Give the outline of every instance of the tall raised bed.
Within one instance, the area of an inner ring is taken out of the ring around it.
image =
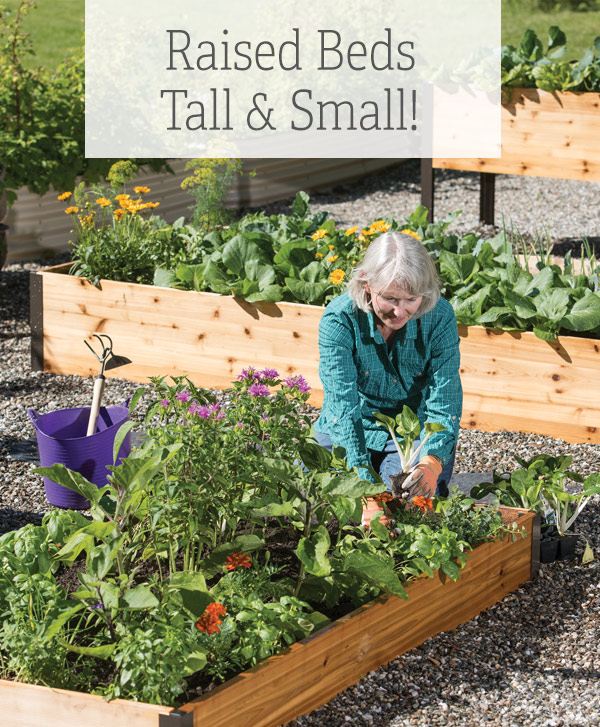
[[[152,375],[187,375],[199,386],[226,388],[244,366],[275,367],[284,375],[301,373],[312,387],[311,403],[321,405],[323,394],[318,374],[318,324],[324,308],[293,303],[250,304],[243,300],[225,296],[103,280],[97,288],[82,279],[67,275],[68,264],[31,274],[32,369],[62,374],[97,375],[97,362],[83,343],[95,333],[108,333],[113,339],[115,353],[131,360],[129,364],[107,371],[107,375],[146,383]],[[600,340],[564,336],[549,344],[528,333],[491,331],[480,327],[460,327],[461,347],[461,377],[465,393],[462,426],[492,431],[504,429],[536,432],[575,442],[600,442],[600,388],[597,384],[597,373],[600,369]]]
[[[473,551],[457,582],[423,577],[407,585],[408,600],[382,596],[321,630],[175,711],[171,707],[149,705],[123,700],[106,702],[97,696],[0,680],[0,711],[4,727],[67,727],[121,725],[134,727],[274,727],[317,708],[368,673],[437,634],[462,624],[497,602],[530,578],[539,558],[539,520],[529,511],[503,507],[504,522],[515,522],[526,531],[527,538],[506,539],[481,545]]]

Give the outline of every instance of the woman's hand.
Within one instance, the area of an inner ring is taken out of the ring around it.
[[[410,471],[409,475],[402,484],[402,488],[408,491],[409,500],[416,496],[434,497],[437,487],[437,482],[442,470],[442,464],[438,458],[431,455],[426,455]]]

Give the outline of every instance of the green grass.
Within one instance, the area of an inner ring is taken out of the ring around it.
[[[28,60],[28,66],[44,66],[50,69],[56,68],[64,59],[83,46],[85,5],[84,0],[37,0],[37,7],[31,10],[25,19],[22,27],[24,31],[31,34],[35,55]],[[19,5],[19,0],[0,0],[0,4],[15,12]]]
[[[580,58],[584,51],[600,32],[600,10],[581,12],[562,10],[555,12],[542,12],[535,7],[536,0],[502,0],[502,43],[507,44],[518,45],[526,28],[532,28],[546,45],[548,28],[552,25],[557,25],[567,34],[569,59]],[[56,67],[64,58],[83,45],[85,0],[37,0],[37,8],[33,9],[25,20],[24,29],[31,34],[37,55],[31,61],[31,65],[43,65],[51,69]],[[20,0],[0,0],[0,3],[11,9],[17,9]]]
[[[534,0],[502,0],[502,43],[518,46],[526,29],[531,28],[547,48],[549,27],[556,24],[565,32],[567,39],[567,60],[580,59],[586,48],[590,46],[596,36],[600,36],[600,10],[580,12],[565,10],[550,12],[543,12],[535,8]]]

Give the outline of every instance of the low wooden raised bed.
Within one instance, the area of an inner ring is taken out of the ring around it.
[[[203,696],[174,711],[170,708],[120,700],[106,702],[96,696],[11,682],[0,681],[0,713],[5,727],[79,727],[84,720],[86,727],[105,727],[110,724],[134,727],[275,727],[322,705],[366,674],[439,633],[456,627],[497,602],[531,577],[539,559],[539,520],[527,511],[503,507],[503,518],[508,522],[516,520],[526,531],[528,537],[483,544],[474,550],[458,581],[422,578],[408,585],[409,601],[391,597],[382,597],[357,610]]]
[[[67,275],[69,264],[31,274],[32,368],[60,374],[98,375],[98,364],[82,341],[92,341],[92,333],[107,333],[113,338],[115,353],[131,360],[129,364],[107,371],[107,375],[146,383],[151,375],[188,375],[198,386],[226,388],[245,366],[275,367],[284,375],[301,373],[312,387],[311,404],[321,405],[323,394],[318,374],[318,324],[324,308],[292,303],[252,304],[227,296],[108,281],[104,281],[98,289],[82,279]],[[597,385],[597,373],[600,369],[600,341],[576,337],[563,337],[549,344],[528,333],[507,333],[476,327],[460,327],[464,404],[462,426],[492,431],[503,429],[536,432],[575,442],[600,442],[600,389]]]

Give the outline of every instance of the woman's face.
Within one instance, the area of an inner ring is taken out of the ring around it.
[[[372,289],[365,283],[365,289],[371,296],[371,302],[375,314],[385,326],[393,330],[398,330],[405,326],[406,322],[418,312],[422,302],[422,296],[416,296],[408,292],[397,284],[393,284],[385,289],[376,291]]]

